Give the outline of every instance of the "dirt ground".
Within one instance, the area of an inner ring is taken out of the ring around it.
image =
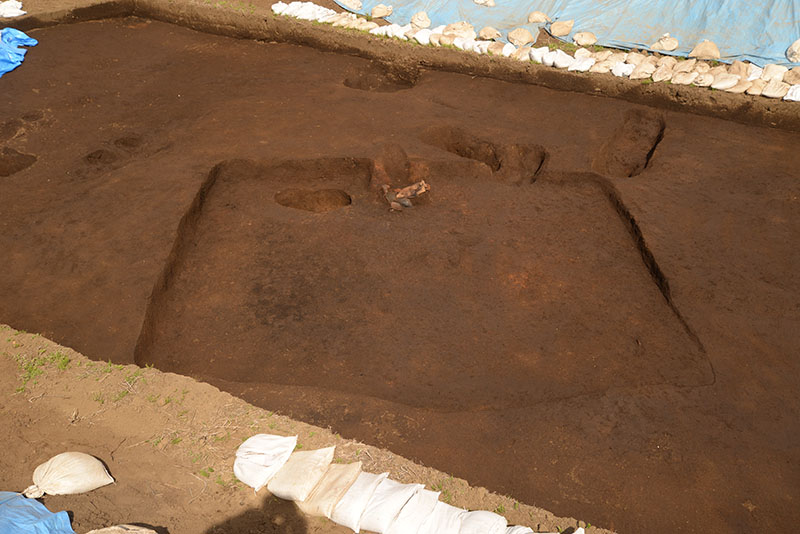
[[[395,481],[423,483],[441,492],[441,499],[463,508],[501,511],[512,523],[529,525],[538,531],[571,531],[586,522],[560,517],[477,487],[439,471],[413,463],[390,452],[343,438],[327,429],[311,426],[251,405],[217,389],[187,377],[161,372],[155,369],[96,362],[40,336],[21,332],[0,324],[0,392],[4,400],[0,410],[0,426],[5,430],[4,453],[0,458],[0,484],[3,489],[20,491],[29,485],[34,468],[54,455],[71,449],[86,452],[104,460],[116,483],[80,495],[46,496],[41,500],[52,511],[67,510],[77,533],[121,523],[146,525],[162,534],[240,534],[272,533],[295,534],[345,534],[353,531],[325,519],[307,516],[287,501],[271,497],[265,489],[257,494],[233,477],[232,465],[237,446],[254,433],[297,435],[299,447],[304,450],[336,445],[335,462],[347,463],[361,461],[365,472],[388,472]],[[600,534],[608,531],[592,527],[587,531]]]
[[[0,321],[53,338],[97,360],[145,364],[198,377],[251,402],[390,450],[523,501],[623,532],[775,530],[800,519],[797,379],[798,267],[798,134],[543,87],[409,67],[286,44],[231,39],[132,17],[31,30],[40,42],[20,69],[3,78],[0,244],[8,267],[0,271]],[[378,190],[383,180],[399,187],[423,177],[433,188],[413,209],[391,214]]]

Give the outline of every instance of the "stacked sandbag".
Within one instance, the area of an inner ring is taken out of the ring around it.
[[[292,451],[296,448],[297,436],[286,437],[260,434],[247,439],[237,450],[234,470],[238,478],[258,491],[265,486],[275,496],[296,502],[299,509],[310,515],[325,517],[358,533],[363,529],[378,534],[507,534],[507,523],[504,517],[488,511],[469,511],[438,501],[440,493],[424,489],[424,485],[401,483],[388,478],[388,473],[373,474],[361,471],[361,463],[333,464],[335,446],[311,451]],[[519,534],[530,531],[522,529]]]

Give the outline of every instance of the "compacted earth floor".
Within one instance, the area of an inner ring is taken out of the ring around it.
[[[638,106],[622,101],[448,73],[418,70],[290,45],[229,39],[143,19],[123,18],[30,31],[40,41],[19,69],[3,77],[0,112],[0,322],[43,334],[99,360],[146,365],[199,378],[256,404],[380,446],[526,502],[621,531],[770,531],[800,521],[798,309],[800,255],[794,243],[800,229],[800,139],[796,134]],[[395,189],[421,180],[432,188],[403,211],[390,211],[382,186]]]

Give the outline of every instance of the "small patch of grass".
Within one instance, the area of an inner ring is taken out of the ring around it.
[[[125,389],[123,389],[116,394],[113,399],[113,402],[118,402],[125,398],[129,393],[129,390]]]
[[[495,508],[494,512],[498,514],[503,515],[506,511],[504,505],[500,504]]]
[[[101,392],[95,392],[92,397],[92,399],[102,405],[105,401],[105,397],[103,393]]]
[[[198,473],[199,475],[205,478],[210,478],[211,475],[214,471],[213,467],[209,467],[199,470]]]

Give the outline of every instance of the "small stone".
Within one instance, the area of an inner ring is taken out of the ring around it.
[[[701,59],[720,59],[720,52],[716,44],[708,40],[704,40],[693,48],[689,54],[689,57],[693,57]]]
[[[461,37],[468,40],[474,40],[477,36],[472,25],[465,21],[458,22],[447,25],[442,32],[443,36],[450,35],[453,37]]]
[[[673,69],[675,74],[689,72],[693,70],[697,62],[696,58],[678,62]]]
[[[736,94],[741,94],[743,93],[752,86],[753,82],[746,79],[742,78],[735,86],[725,90],[728,92]]]
[[[759,78],[754,80],[750,80],[753,84],[746,90],[746,94],[756,96],[760,96],[767,82]]]
[[[786,52],[786,56],[789,61],[793,63],[800,62],[800,38],[791,44],[788,48]]]
[[[698,75],[695,79],[693,83],[697,86],[702,87],[706,87],[711,86],[715,79],[713,74],[708,73],[698,73]]]
[[[666,64],[659,66],[651,76],[654,82],[661,82],[670,80],[672,78],[673,72],[672,66]]]
[[[788,73],[788,68],[784,66],[772,64],[769,64],[764,67],[761,78],[768,82],[776,78],[778,81],[782,81],[784,76],[787,71]]]
[[[732,88],[741,80],[738,76],[731,74],[727,73],[723,73],[714,77],[714,81],[711,85],[712,89],[725,90]]]
[[[691,71],[693,72],[673,72],[673,75],[671,79],[671,83],[675,85],[688,85],[694,82],[698,75],[698,73]]]
[[[488,46],[487,52],[492,55],[498,56],[502,55],[505,43],[499,42],[494,42]]]
[[[672,70],[677,63],[677,59],[671,56],[663,56],[657,60],[656,64],[659,68],[666,65]]]
[[[382,18],[390,15],[393,11],[392,6],[387,6],[383,4],[379,4],[372,8],[371,13],[372,18]]]
[[[702,62],[698,62],[693,69],[693,70],[699,74],[703,74],[709,72],[711,68],[711,66],[707,63]]]
[[[585,48],[580,48],[574,52],[574,57],[577,59],[589,58],[592,57],[592,52]]]
[[[558,37],[562,37],[568,35],[571,31],[574,24],[574,20],[568,20],[566,21],[558,21],[551,24],[550,31],[551,35]]]
[[[783,81],[791,85],[795,85],[800,84],[800,67],[795,67],[784,74]]]
[[[535,38],[530,31],[524,28],[516,28],[508,34],[508,40],[516,46],[523,46],[529,43],[535,42]]]
[[[669,33],[665,33],[656,43],[652,44],[650,48],[654,50],[673,51],[679,46],[678,40],[673,37],[671,37]]]
[[[589,46],[594,45],[597,41],[597,37],[591,32],[577,32],[573,37],[573,41],[579,46]]]
[[[493,27],[488,26],[483,28],[479,31],[478,36],[483,40],[495,40],[500,38],[501,34],[498,30]]]
[[[411,19],[411,23],[413,27],[421,29],[430,27],[431,23],[430,19],[425,11],[421,11],[414,14]]]
[[[790,85],[779,80],[780,79],[773,78],[772,80],[768,81],[766,85],[763,89],[761,94],[766,97],[779,99],[784,97],[787,93],[790,87]]]
[[[540,11],[532,11],[528,16],[528,23],[544,23],[552,21],[546,14]]]
[[[735,60],[730,66],[728,70],[731,74],[739,75],[741,79],[747,79],[749,72],[749,68],[748,64],[738,60]]]

